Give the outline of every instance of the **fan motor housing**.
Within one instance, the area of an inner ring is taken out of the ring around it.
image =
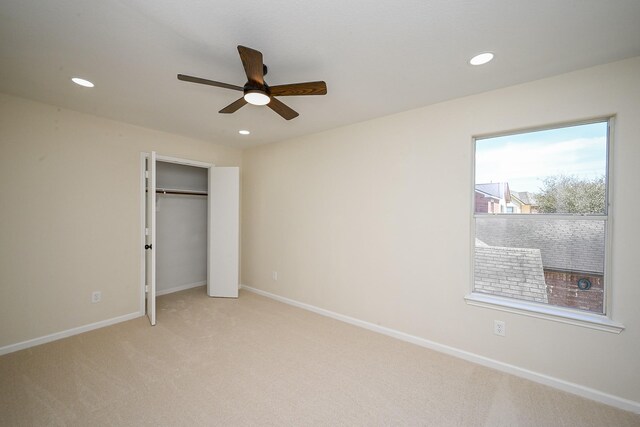
[[[245,95],[248,91],[259,91],[263,92],[269,96],[270,96],[270,92],[269,87],[266,82],[265,83],[263,79],[263,85],[260,85],[254,84],[250,81],[246,81],[248,82],[243,87]],[[266,64],[263,64],[263,76],[266,76],[268,72],[268,68]]]
[[[266,95],[271,96],[269,87],[266,83],[266,82],[262,85],[258,85],[251,82],[247,82],[244,86],[243,89],[244,95],[248,92],[256,91],[265,93]]]

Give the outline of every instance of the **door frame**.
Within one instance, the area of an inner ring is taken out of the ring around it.
[[[145,201],[146,197],[146,183],[145,178],[146,164],[146,159],[150,156],[150,152],[141,152],[140,157],[140,237],[139,248],[140,270],[140,288],[139,301],[140,299],[139,311],[141,316],[146,315],[145,304],[146,299],[145,284],[146,273],[145,269],[146,261],[144,248],[146,240],[145,228],[146,220],[146,206]],[[197,167],[206,168],[209,176],[215,164],[211,163],[156,154],[156,161],[159,161]],[[207,204],[209,210],[211,204],[210,195],[209,193]],[[209,215],[207,215],[207,227],[210,228],[209,219]],[[209,182],[207,192],[210,193]],[[207,266],[207,273],[210,267]]]

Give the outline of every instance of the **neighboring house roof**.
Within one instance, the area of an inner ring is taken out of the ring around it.
[[[545,280],[540,250],[536,249],[529,249],[489,246],[485,243],[476,239],[475,256],[474,290],[495,295],[542,303],[548,303]]]
[[[480,184],[476,184],[475,187],[476,190],[496,198],[501,199],[505,199],[508,203],[511,197],[510,195],[508,183],[482,183]]]
[[[476,189],[475,192],[481,194],[481,196],[488,198],[494,199],[499,201],[500,199],[499,197],[495,196],[492,195],[484,192],[480,190]]]
[[[565,271],[589,272],[603,274],[604,270],[604,232],[604,222],[593,220],[572,220],[544,219],[540,217],[534,219],[519,219],[515,217],[508,218],[476,218],[476,237],[491,246],[540,249],[544,268]]]
[[[533,193],[529,192],[522,192],[510,191],[511,195],[513,196],[519,200],[524,204],[533,206],[537,206],[537,202]]]

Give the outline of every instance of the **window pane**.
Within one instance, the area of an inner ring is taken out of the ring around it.
[[[604,312],[604,303],[605,220],[595,220],[500,217],[482,217],[476,219],[474,290],[482,293],[585,310],[600,314]]]
[[[475,213],[512,213],[517,214],[540,213],[565,214],[606,214],[606,185],[608,121],[517,134],[476,140],[475,171]]]

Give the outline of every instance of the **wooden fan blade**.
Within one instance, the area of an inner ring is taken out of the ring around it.
[[[225,88],[234,90],[243,91],[243,87],[238,86],[224,83],[195,77],[181,74],[178,74],[177,77],[180,80],[195,83]]]
[[[243,106],[247,104],[247,101],[242,97],[232,103],[221,110],[218,112],[224,114],[233,113],[239,109]]]
[[[272,96],[270,101],[267,105],[274,111],[287,120],[290,120],[298,116],[300,114],[295,111],[280,101],[273,97]]]
[[[317,81],[315,82],[311,82],[290,84],[274,86],[270,87],[270,93],[274,96],[286,96],[309,95],[325,95],[327,92],[326,82],[322,81]]]
[[[262,53],[256,50],[244,46],[238,45],[238,49],[248,80],[261,86],[264,85],[263,64],[263,60]]]

